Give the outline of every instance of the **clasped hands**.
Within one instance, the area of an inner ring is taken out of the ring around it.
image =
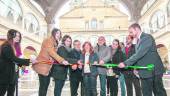
[[[77,64],[74,64],[70,67],[74,70],[78,69],[76,68],[82,69],[83,64],[82,61],[83,60],[79,60],[78,59]],[[97,64],[99,62],[95,61],[94,64]]]
[[[70,67],[74,70],[78,69],[76,68],[82,69],[83,64],[81,60],[79,60],[78,59],[77,64],[74,64]]]

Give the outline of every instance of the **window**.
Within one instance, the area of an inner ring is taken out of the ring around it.
[[[158,30],[158,19],[156,15],[154,15],[151,20],[150,22],[151,32],[154,32]]]
[[[95,18],[91,20],[91,29],[97,29],[97,18],[96,20]]]
[[[158,18],[158,24],[159,28],[162,28],[165,24],[165,16],[163,12],[160,12],[157,14]]]
[[[88,30],[89,28],[89,21],[86,21],[85,24],[85,30]]]
[[[8,19],[13,21],[13,12],[14,11],[10,10],[7,15]]]
[[[91,36],[90,39],[90,43],[91,41],[92,46],[96,46],[98,40],[98,36]]]
[[[22,25],[22,18],[23,17],[19,16],[16,21],[18,22],[15,22],[19,25]]]
[[[29,32],[33,32],[34,31],[33,28],[33,24],[31,23],[28,30]]]
[[[0,3],[0,15],[4,17],[8,18],[14,22],[15,23],[19,22],[16,20],[20,20],[17,18],[22,17],[22,13],[23,14],[20,6],[17,0],[1,0]]]
[[[104,29],[104,25],[102,20],[100,21],[99,22],[99,29]]]
[[[113,36],[109,35],[106,35],[106,37],[105,35],[106,43],[108,46],[111,45],[113,40]]]
[[[151,18],[150,22],[151,32],[155,32],[159,29],[163,27],[165,24],[165,16],[163,12],[162,11],[159,11],[155,12]]]
[[[38,31],[39,31],[40,25],[39,27],[39,23],[37,19],[33,14],[30,13],[28,14],[24,17],[24,27],[28,32],[35,33]]]

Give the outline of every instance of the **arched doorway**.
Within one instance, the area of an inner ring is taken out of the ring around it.
[[[168,50],[165,45],[161,44],[158,44],[157,46],[157,50],[163,62],[165,69],[168,70],[168,68],[170,65],[169,66],[168,54]]]

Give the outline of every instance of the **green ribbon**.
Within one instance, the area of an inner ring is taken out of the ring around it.
[[[126,66],[125,69],[146,69],[150,71],[154,69],[154,64],[147,64],[147,66],[146,67],[142,66]],[[118,66],[118,64],[104,64],[103,66],[107,68],[119,67]]]

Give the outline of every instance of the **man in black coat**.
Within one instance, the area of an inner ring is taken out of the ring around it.
[[[71,92],[71,96],[77,96],[78,94],[77,90],[78,91],[79,84],[81,83],[81,96],[83,96],[83,92],[82,87],[83,87],[82,82],[83,79],[82,74],[82,70],[79,65],[74,65],[70,67],[70,84]],[[80,60],[80,55],[82,54],[81,51],[80,46],[81,48],[81,44],[79,40],[75,40],[73,43],[74,48],[73,49],[70,53],[70,58],[71,58],[75,59]]]
[[[154,64],[155,67],[154,68],[152,71],[148,70],[139,70],[139,75],[141,79],[142,90],[143,96],[153,96],[152,93],[153,91],[154,95],[155,96],[167,96],[165,89],[163,85],[162,78],[164,72],[165,72],[163,64],[159,55],[158,54],[154,38],[149,34],[142,32],[141,31],[140,25],[135,23],[130,26],[128,30],[130,35],[137,39],[136,49],[136,53],[131,56],[130,58],[123,62],[119,64],[120,69],[121,68],[124,68],[126,66],[132,65],[134,64],[140,66],[147,66],[147,64]]]

